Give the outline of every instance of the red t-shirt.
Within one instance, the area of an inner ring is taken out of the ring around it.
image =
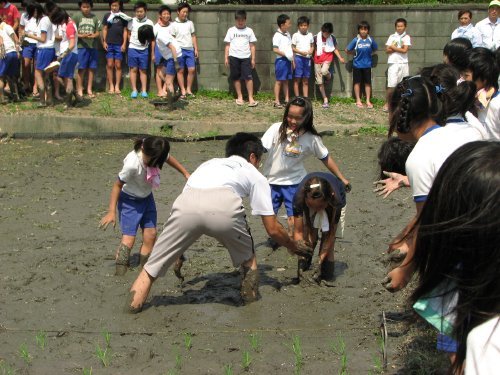
[[[70,19],[66,27],[66,36],[68,40],[74,39],[76,34],[76,27],[74,21],[73,21]]]
[[[315,49],[313,60],[315,64],[321,64],[325,62],[333,62],[334,56],[334,52],[328,52],[322,51],[321,55],[317,56],[317,52]],[[326,44],[326,38],[322,37],[323,47],[324,48]],[[314,37],[314,43],[316,47],[317,45],[316,40],[317,36]],[[333,40],[335,45],[336,40],[334,38]]]
[[[4,18],[5,16],[4,21],[13,28],[16,19],[19,20],[20,18],[20,14],[17,8],[17,7],[12,4],[11,4],[6,8],[0,8],[0,13]]]

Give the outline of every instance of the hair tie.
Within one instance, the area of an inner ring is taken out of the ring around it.
[[[409,97],[413,96],[413,90],[410,88],[408,88],[402,95],[401,93],[401,97]]]
[[[445,91],[445,88],[440,84],[435,86],[435,90],[436,94],[437,94],[441,93]]]
[[[308,187],[312,189],[313,188],[319,188],[321,185],[318,183],[314,184],[312,184]]]

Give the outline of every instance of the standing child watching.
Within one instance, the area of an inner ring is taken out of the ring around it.
[[[137,81],[137,72],[139,69],[139,74],[141,86],[141,97],[146,98],[148,97],[147,88],[147,71],[149,67],[149,40],[142,43],[139,38],[139,29],[148,25],[153,28],[153,22],[147,18],[147,4],[139,0],[134,6],[135,17],[128,24],[128,38],[129,42],[128,57],[128,65],[130,69],[130,79],[132,91],[131,98],[138,98]]]
[[[108,212],[100,221],[100,227],[104,229],[111,223],[114,227],[116,223],[116,209],[118,208],[122,236],[121,243],[116,253],[116,275],[124,275],[128,269],[130,252],[134,244],[138,228],[142,229],[143,242],[140,251],[140,266],[145,265],[156,239],[157,212],[152,190],[159,187],[160,180],[159,173],[165,162],[188,178],[189,174],[186,170],[174,157],[169,155],[170,147],[167,138],[151,136],[136,140],[134,144],[134,150],[129,153],[124,160],[124,165],[112,189]]]
[[[354,55],[353,66],[353,76],[354,92],[356,100],[356,105],[359,109],[364,107],[361,101],[361,85],[364,84],[367,108],[372,109],[373,105],[370,100],[371,96],[371,80],[372,56],[378,48],[377,43],[369,36],[370,26],[367,21],[363,21],[358,24],[358,34],[348,45],[345,50],[348,54]]]
[[[408,51],[411,45],[411,37],[406,33],[407,21],[403,18],[398,18],[395,22],[395,28],[396,32],[394,34],[390,35],[386,43],[386,52],[389,56],[387,61],[388,65],[388,70],[387,75],[388,79],[386,97],[386,103],[383,107],[383,112],[388,112],[389,108],[388,105],[395,87],[401,82],[404,77],[409,76]]]
[[[254,107],[259,104],[253,99],[253,84],[252,71],[255,67],[255,44],[257,40],[252,29],[246,26],[246,13],[243,9],[235,12],[235,26],[229,28],[224,39],[225,44],[225,66],[230,68],[230,77],[234,84],[235,89],[237,96],[236,105],[244,105],[241,83],[244,79],[247,90],[249,101],[248,107]]]
[[[293,233],[293,198],[297,190],[298,185],[307,174],[304,165],[304,161],[307,156],[314,155],[334,174],[339,178],[346,187],[346,191],[350,191],[349,181],[343,176],[334,160],[325,146],[313,123],[313,112],[311,100],[301,97],[296,97],[286,106],[282,123],[274,123],[266,132],[262,138],[263,147],[268,151],[267,158],[263,167],[263,172],[271,186],[271,190],[274,212],[277,213],[282,204],[285,204],[288,220],[289,233]]]
[[[2,16],[5,23],[13,28],[16,33],[17,33],[20,21],[20,14],[18,8],[13,4],[6,0],[0,0],[0,15]]]
[[[2,51],[0,53],[0,104],[6,104],[7,102],[4,96],[4,85],[6,80],[10,88],[14,101],[19,101],[19,96],[17,88],[17,77],[19,73],[20,45],[19,40],[13,28],[4,21],[5,16],[0,15],[0,47]]]
[[[297,19],[298,31],[292,35],[292,48],[295,55],[294,60],[295,64],[294,77],[294,92],[295,96],[300,96],[300,84],[302,84],[302,94],[304,97],[308,97],[309,80],[311,71],[311,59],[314,48],[314,39],[312,34],[308,30],[310,22],[309,18],[305,16],[302,16]]]
[[[330,67],[333,62],[334,54],[335,54],[341,63],[345,63],[345,61],[336,47],[337,44],[336,39],[333,35],[333,24],[328,22],[322,25],[321,30],[314,38],[315,44],[314,62],[315,78],[317,84],[323,100],[322,108],[329,108],[329,101],[325,89],[325,83],[331,80],[332,76],[330,71]]]
[[[59,26],[62,33],[62,39],[60,45],[60,54],[58,58],[60,61],[60,66],[57,73],[58,77],[62,79],[64,84],[66,95],[65,100],[67,109],[73,105],[73,94],[76,97],[73,86],[73,81],[75,69],[78,62],[77,33],[76,25],[65,10],[57,8],[50,17],[52,23]]]
[[[109,0],[110,12],[105,13],[102,23],[102,43],[103,47],[106,52],[106,59],[107,61],[106,70],[109,94],[121,94],[120,88],[122,76],[122,65],[123,55],[126,50],[127,42],[127,24],[132,19],[123,13],[123,1],[119,0]]]
[[[274,93],[275,99],[274,108],[283,108],[280,99],[280,92],[283,91],[285,102],[285,106],[289,101],[289,91],[288,80],[292,79],[292,72],[294,63],[293,58],[292,42],[291,37],[288,31],[291,25],[291,21],[289,16],[285,14],[282,14],[277,17],[277,22],[278,28],[273,37],[273,51],[276,55],[275,64],[275,74],[276,80],[274,88]]]
[[[171,9],[166,5],[161,5],[158,10],[158,20],[154,27],[155,44],[154,49],[154,53],[152,56],[156,70],[155,79],[156,79],[157,93],[158,97],[163,97],[168,96],[169,90],[173,95],[174,91],[169,88],[173,86],[173,81],[172,72],[171,70],[168,79],[165,73],[167,69],[166,60],[163,58],[158,45],[158,36],[164,40],[163,45],[167,41],[166,46],[172,43],[177,45],[172,36],[173,23],[171,21]],[[173,75],[175,76],[177,72],[174,63],[173,70]],[[166,79],[170,81],[167,89]],[[172,58],[170,51],[169,58]],[[181,55],[180,48],[179,49],[179,55]],[[165,50],[165,52],[169,52]]]
[[[77,27],[78,33],[78,65],[77,88],[77,92],[80,97],[83,96],[83,86],[85,74],[87,72],[87,94],[90,98],[94,98],[93,89],[93,80],[95,71],[97,67],[98,56],[97,51],[97,41],[99,37],[101,28],[101,23],[98,17],[91,12],[93,5],[92,0],[82,0],[78,2],[81,13],[74,14],[73,19]]]
[[[179,61],[179,69],[177,74],[177,78],[181,94],[181,99],[186,99],[188,96],[193,97],[192,88],[196,71],[196,59],[199,59],[199,53],[197,39],[193,22],[188,19],[191,8],[188,3],[184,2],[179,4],[177,10],[178,16],[175,21],[175,25],[173,29],[173,34],[182,50],[182,57]],[[185,70],[187,67],[187,78],[185,83]]]

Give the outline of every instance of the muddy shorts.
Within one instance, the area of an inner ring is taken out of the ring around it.
[[[161,234],[157,240],[148,261],[144,267],[148,274],[154,277],[163,276],[168,268],[202,235],[207,235],[216,239],[228,249],[234,266],[237,267],[254,256],[253,240],[246,219],[245,212],[241,198],[230,188],[222,187],[209,189],[199,189],[187,188],[173,203],[171,214]]]

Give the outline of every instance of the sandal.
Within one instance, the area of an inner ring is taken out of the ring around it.
[[[329,108],[329,104],[327,103],[323,103],[322,106],[322,108],[327,109]]]
[[[182,94],[181,94],[179,98],[181,100],[186,100],[187,99],[186,95]]]
[[[363,104],[361,103],[356,103],[355,105],[359,108],[364,108]]]
[[[96,97],[96,95],[92,93],[88,93],[87,96],[92,99]]]
[[[283,107],[284,106],[280,103],[274,103],[274,108],[277,109],[282,109]]]
[[[372,103],[368,103],[367,105],[367,109],[373,109],[374,107]]]
[[[248,104],[248,107],[254,107],[258,106],[258,102],[256,101],[253,102]]]
[[[242,106],[244,103],[244,102],[242,99],[241,101],[237,99],[236,98],[235,102],[238,106]]]

